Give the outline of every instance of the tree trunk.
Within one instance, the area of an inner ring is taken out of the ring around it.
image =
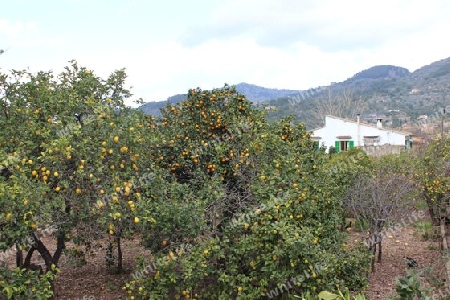
[[[53,253],[52,263],[56,265],[57,265],[65,247],[65,233],[63,232],[59,232],[57,235],[57,247],[54,254]]]
[[[430,197],[424,192],[423,194],[425,199],[428,206],[428,210],[429,210],[430,217],[434,226],[438,226],[440,225],[440,221],[439,218],[436,217],[436,214],[433,205],[433,201],[431,201]]]
[[[16,265],[17,267],[21,267],[23,264],[23,253],[18,244],[16,244]]]
[[[35,233],[32,233],[31,236],[34,242],[33,244],[33,248],[38,251],[44,260],[46,267],[46,272],[51,270],[51,267],[53,263],[56,267],[57,266],[60,258],[65,247],[64,236],[63,234],[59,235],[58,234],[57,243],[57,247],[53,256],[52,256],[50,252],[42,242],[36,235]]]
[[[121,245],[121,239],[120,237],[116,237],[117,249],[118,253],[117,262],[117,273],[119,274],[123,272],[123,268],[122,259],[123,259]]]
[[[34,232],[31,235],[32,240],[34,245],[33,245],[39,253],[43,259],[45,263],[47,271],[51,269],[52,261],[52,256],[48,249],[46,247],[42,242],[36,235]]]
[[[37,250],[33,245],[28,251],[27,255],[24,261],[22,266],[21,264],[21,267],[28,268],[29,268],[31,260],[32,257],[35,250]]]
[[[374,243],[373,246],[372,255],[371,260],[372,272],[375,272],[375,261],[376,247],[376,243]]]
[[[381,263],[382,257],[382,246],[381,239],[379,243],[378,258],[378,263]]]
[[[57,265],[59,261],[60,256],[64,247],[64,241],[63,239],[61,244],[60,236],[58,237],[57,244],[57,248],[55,252],[55,257],[52,257],[51,253],[50,252],[34,232],[31,235],[32,241],[33,239],[33,244],[32,248],[34,248],[34,250],[37,250],[45,262],[46,270],[45,272],[53,272],[52,267],[51,269],[52,264]],[[55,296],[55,285],[54,281],[53,280],[49,283],[51,284],[51,288],[54,294]],[[55,299],[54,295],[51,299]],[[61,236],[64,237],[64,235]],[[31,254],[32,256],[32,251]],[[30,258],[31,260],[31,255]]]

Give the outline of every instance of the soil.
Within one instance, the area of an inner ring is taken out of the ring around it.
[[[422,280],[425,287],[430,287],[426,279],[437,282],[445,278],[444,267],[440,252],[440,245],[437,239],[424,240],[413,227],[407,227],[397,233],[394,233],[383,240],[382,245],[382,259],[381,263],[375,263],[375,270],[370,276],[370,282],[367,294],[369,300],[382,299],[387,299],[391,296],[395,295],[396,281],[397,277],[405,277],[409,268],[404,257],[410,257],[417,261],[419,270],[430,268],[429,272],[425,272]]]
[[[122,241],[127,245],[124,249],[123,265],[125,272],[119,275],[110,273],[105,264],[105,251],[98,249],[86,255],[86,264],[77,266],[71,258],[63,254],[60,264],[61,271],[56,281],[56,299],[72,300],[77,299],[96,300],[103,299],[107,300],[126,299],[125,292],[121,289],[130,278],[135,265],[135,259],[139,254],[148,255],[149,251],[143,249],[139,244],[138,239]],[[429,266],[434,266],[434,270],[423,277],[431,276],[444,278],[443,268],[440,262],[440,246],[438,242],[431,239],[426,241],[419,235],[413,227],[408,227],[394,233],[383,240],[383,250],[382,263],[375,263],[375,270],[370,276],[370,283],[367,293],[369,299],[386,299],[390,296],[395,294],[395,286],[396,278],[404,276],[408,268],[404,258],[405,256],[413,258],[418,262],[420,269]],[[351,242],[354,242],[360,238],[360,232],[350,234]],[[40,255],[35,255],[33,262],[40,263]],[[50,240],[44,240],[47,246]],[[69,250],[75,246],[68,245]],[[49,248],[55,249],[54,245]],[[12,258],[10,264],[14,263]]]

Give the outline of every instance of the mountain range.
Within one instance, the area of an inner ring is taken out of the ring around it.
[[[252,84],[246,83],[239,83],[235,85],[238,92],[245,95],[247,99],[251,101],[256,104],[261,103],[267,102],[271,100],[289,96],[303,92],[300,90],[276,89],[263,87]],[[187,98],[187,94],[179,94],[168,97],[165,101],[148,102],[138,107],[148,114],[154,115],[158,115],[160,114],[159,110],[164,107],[169,103],[177,103],[182,101]]]
[[[391,65],[378,65],[357,73],[343,82],[332,83],[328,86],[317,87],[306,90],[275,89],[263,87],[247,83],[239,83],[235,85],[238,92],[242,93],[257,106],[266,107],[268,119],[277,119],[290,115],[294,115],[296,120],[305,122],[308,128],[322,125],[324,114],[332,114],[341,117],[354,118],[358,113],[368,122],[382,115],[389,126],[398,127],[423,115],[431,115],[444,107],[450,105],[450,58],[431,63],[411,73],[407,68]],[[178,103],[186,98],[186,94],[180,94],[169,97],[166,101],[144,103],[139,109],[156,116],[160,114],[159,109],[170,103]]]

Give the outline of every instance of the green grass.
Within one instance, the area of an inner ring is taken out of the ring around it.
[[[427,241],[428,240],[433,237],[433,230],[432,232],[433,225],[431,221],[419,221],[414,224],[415,229],[415,233],[421,236],[423,240]]]
[[[427,210],[428,208],[428,207],[427,203],[423,200],[419,201],[417,201],[415,205],[415,208],[418,210]]]

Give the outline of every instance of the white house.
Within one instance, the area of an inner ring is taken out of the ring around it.
[[[324,145],[328,150],[331,146],[335,148],[337,152],[346,151],[355,147],[360,147],[370,154],[376,155],[378,151],[378,154],[386,153],[386,148],[391,153],[395,152],[398,153],[403,149],[412,147],[411,133],[397,131],[389,128],[383,128],[381,119],[377,119],[377,125],[360,122],[359,114],[356,120],[352,120],[344,119],[332,116],[326,116],[324,127],[312,130],[312,138],[318,147]]]

